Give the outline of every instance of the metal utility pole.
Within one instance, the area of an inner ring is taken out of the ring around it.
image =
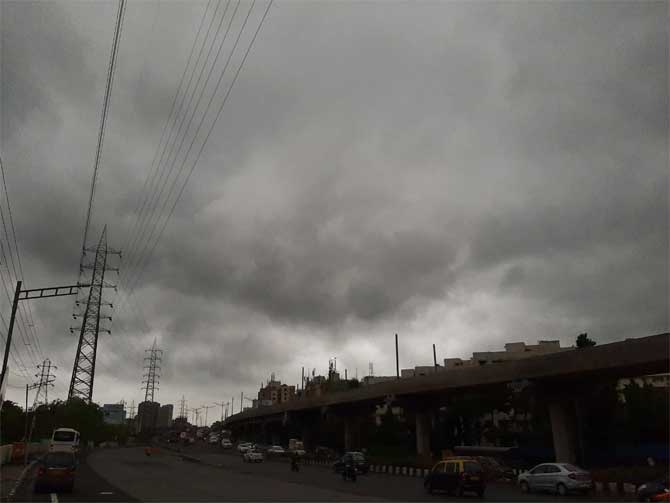
[[[135,404],[134,400],[133,400],[130,407],[130,411],[128,419],[132,419],[135,415]]]
[[[223,422],[224,418],[224,412],[225,402],[214,402],[215,405],[221,407],[221,422]]]
[[[105,284],[104,278],[107,271],[114,271],[118,272],[118,268],[109,267],[107,263],[107,257],[112,254],[121,255],[118,251],[108,249],[106,238],[106,227],[105,225],[96,249],[93,263],[88,265],[82,264],[81,269],[92,269],[92,275],[89,293],[86,301],[76,301],[75,306],[84,305],[84,310],[82,314],[74,313],[73,318],[82,318],[81,326],[70,329],[72,333],[76,329],[80,329],[80,334],[68,396],[68,399],[81,398],[87,403],[91,403],[94,382],[98,337],[101,330],[100,321],[104,319],[111,321],[111,316],[104,316],[101,310],[102,305],[112,307],[110,303],[103,302],[103,288],[112,287],[116,289],[116,285]],[[103,332],[112,333],[107,329],[102,329]]]
[[[205,409],[205,422],[204,426],[208,426],[208,412],[209,408],[213,408],[216,406],[214,405],[202,405],[201,408],[204,409]]]
[[[231,415],[234,415],[234,395],[231,399],[231,405],[230,409],[231,411]]]
[[[188,412],[187,403],[185,398],[183,394],[181,399],[180,402],[180,413],[179,417],[183,418],[184,419],[188,422]]]
[[[395,337],[395,343],[396,363],[396,369],[397,379],[401,378],[400,377],[399,364],[398,344],[398,335],[396,332]]]
[[[51,373],[51,369],[57,369],[57,367],[52,365],[49,359],[45,359],[42,364],[37,366],[42,371],[34,376],[39,377],[39,382],[37,385],[38,390],[35,396],[33,407],[34,409],[40,401],[40,394],[43,394],[43,403],[48,405],[48,386],[54,387],[55,375]]]
[[[62,296],[76,295],[79,289],[90,285],[81,284],[57,287],[53,287],[30,289],[22,290],[22,281],[18,280],[16,284],[15,292],[5,344],[5,348],[2,369],[2,376],[0,383],[4,383],[7,370],[9,354],[10,355],[13,332],[19,301]]]
[[[243,410],[243,401],[244,397],[243,396],[243,392],[241,392],[240,405],[240,414]]]
[[[304,365],[302,368],[301,386],[301,390],[304,391],[305,376],[304,373]]]
[[[434,365],[436,369],[438,366],[436,356],[436,347],[434,343],[432,346],[433,349]]]
[[[155,338],[152,347],[144,352],[150,354],[144,358],[145,364],[144,369],[148,372],[143,375],[143,386],[141,389],[145,389],[145,402],[154,402],[155,396],[159,383],[162,357],[163,351],[157,348]]]

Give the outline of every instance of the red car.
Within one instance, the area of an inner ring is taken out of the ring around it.
[[[68,492],[73,491],[77,463],[74,453],[70,452],[51,452],[44,456],[38,463],[34,488],[35,492],[40,492],[53,489]]]

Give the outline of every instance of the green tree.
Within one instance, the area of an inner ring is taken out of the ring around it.
[[[21,440],[24,434],[25,416],[23,409],[13,402],[8,400],[3,403],[2,411],[0,413],[0,445],[4,445],[12,442]]]
[[[577,348],[582,348],[595,346],[596,342],[588,337],[587,333],[583,333],[578,336],[576,340],[576,344]]]

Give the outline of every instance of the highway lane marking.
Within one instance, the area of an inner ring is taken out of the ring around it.
[[[58,498],[56,493],[50,493],[50,495],[51,503],[58,503]]]
[[[104,491],[99,493],[101,495],[111,495],[114,493],[110,491]]]

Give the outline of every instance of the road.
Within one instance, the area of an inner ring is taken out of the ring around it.
[[[356,501],[426,501],[430,502],[459,501],[456,497],[424,494],[421,478],[374,474],[360,477],[356,483],[345,482],[325,467],[302,465],[300,473],[291,473],[287,463],[273,462],[246,465],[237,455],[202,451],[189,452],[203,461],[199,463],[184,460],[175,453],[165,451],[147,458],[142,448],[101,450],[90,454],[80,468],[73,494],[56,494],[57,501],[169,501]],[[492,484],[487,488],[486,501],[622,501],[615,498],[574,496],[563,498],[547,494],[522,495],[514,485]],[[54,501],[50,494],[33,495],[32,480],[28,478],[16,494],[15,501]],[[462,500],[478,500],[473,495]]]

